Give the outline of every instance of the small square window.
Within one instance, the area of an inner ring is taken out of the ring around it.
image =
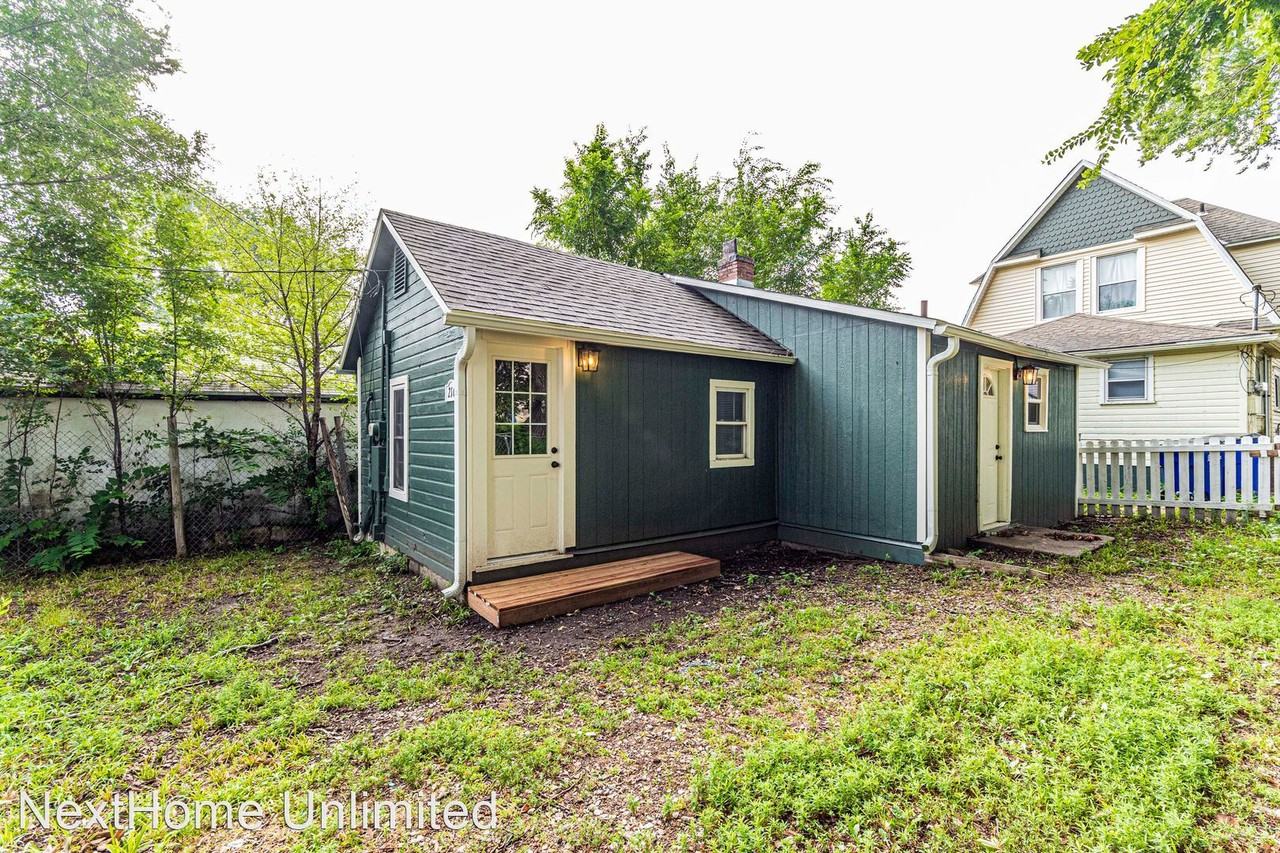
[[[1152,401],[1150,384],[1151,364],[1149,357],[1114,360],[1105,371],[1103,393],[1104,402],[1113,403],[1143,403]]]
[[[754,383],[712,379],[710,387],[710,466],[714,468],[747,466],[754,465]]]

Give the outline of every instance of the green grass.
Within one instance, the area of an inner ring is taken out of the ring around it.
[[[420,839],[397,836],[392,846],[626,848],[937,850],[1256,850],[1275,838],[1280,820],[1280,524],[1188,528],[1149,522],[1119,526],[1115,545],[1077,563],[1056,565],[1050,583],[920,573],[891,565],[742,578],[742,601],[712,615],[685,615],[593,645],[549,668],[534,651],[463,625],[466,615],[365,549],[245,553],[181,562],[103,568],[67,576],[0,579],[0,789],[96,800],[117,791],[160,789],[166,796],[278,802],[283,793],[448,791],[476,800],[498,791],[499,834]],[[103,842],[107,849],[181,849],[210,843],[146,828],[113,840],[20,834],[14,809],[0,806],[0,849]],[[255,849],[359,850],[380,840],[351,832],[309,832],[259,837]],[[426,631],[433,642],[396,653],[404,636]]]

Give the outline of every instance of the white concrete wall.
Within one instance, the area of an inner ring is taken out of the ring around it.
[[[25,454],[34,461],[28,470],[28,480],[46,479],[51,471],[54,453],[63,458],[76,454],[84,447],[92,448],[95,457],[105,463],[110,461],[111,433],[109,422],[95,411],[104,411],[104,401],[92,401],[79,398],[49,398],[44,401],[46,413],[57,421],[56,431],[51,423],[33,431],[27,441],[25,452],[12,409],[24,403],[11,397],[0,399],[0,457],[0,461]],[[192,400],[178,418],[185,427],[205,419],[216,430],[253,430],[286,435],[291,420],[289,414],[274,403],[263,400],[227,400]],[[164,400],[132,400],[124,410],[124,451],[127,470],[142,464],[167,465],[167,450],[162,446],[148,450],[147,431],[164,436],[167,406]],[[184,479],[208,469],[196,464],[195,450],[183,450]],[[109,475],[105,468],[77,490],[83,495],[89,495],[104,485]],[[34,490],[29,499],[38,506],[48,498]],[[329,415],[348,413],[341,408],[334,408]]]

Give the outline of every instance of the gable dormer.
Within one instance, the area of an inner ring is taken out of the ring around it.
[[[1166,200],[1104,169],[1086,188],[1079,187],[1080,176],[1091,164],[1083,162],[1074,167],[997,254],[982,277],[976,280],[977,289],[964,322],[991,334],[1007,334],[1074,313],[1123,316],[1128,319],[1191,325],[1212,325],[1225,320],[1251,319],[1252,310],[1240,297],[1253,286],[1235,258],[1212,232],[1195,209]]]

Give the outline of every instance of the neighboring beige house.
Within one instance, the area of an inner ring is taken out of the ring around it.
[[[964,320],[966,326],[1027,344],[1111,361],[1110,370],[1080,369],[1078,428],[1082,438],[1171,438],[1280,432],[1280,260],[1280,223],[1190,199],[1166,200],[1105,170],[1086,189],[1078,186],[1082,172],[1093,165],[1085,161],[1075,166],[972,284],[977,288]],[[1043,390],[1052,406],[1052,388],[1030,387],[1033,400]]]

